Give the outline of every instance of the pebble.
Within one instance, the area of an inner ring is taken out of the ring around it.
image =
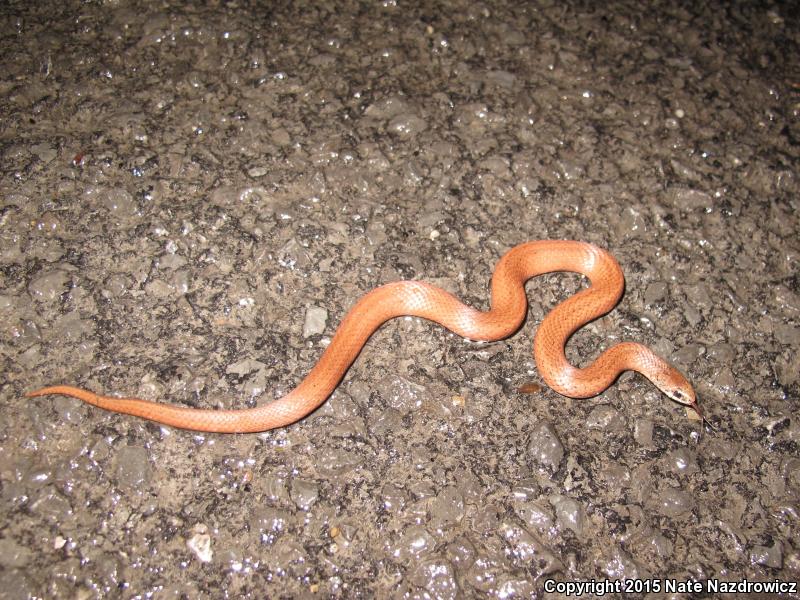
[[[324,333],[328,317],[328,311],[324,308],[313,306],[306,310],[305,318],[303,328],[303,337],[307,338]]]
[[[529,436],[528,449],[528,453],[532,460],[552,473],[557,470],[564,456],[564,449],[552,425],[545,422],[539,425]]]

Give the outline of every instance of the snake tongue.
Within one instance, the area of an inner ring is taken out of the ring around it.
[[[716,429],[711,423],[705,416],[703,412],[700,408],[696,400],[692,404],[688,405],[697,413],[701,420],[701,424],[706,427],[712,431],[716,431]]]

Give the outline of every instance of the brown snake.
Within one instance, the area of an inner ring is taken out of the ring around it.
[[[584,242],[547,240],[524,243],[510,250],[501,258],[491,279],[491,310],[483,312],[467,306],[450,293],[424,282],[402,281],[381,286],[363,296],[346,315],[329,346],[304,380],[286,396],[258,407],[238,410],[196,409],[132,398],[116,398],[65,385],[47,387],[28,393],[28,397],[59,394],[73,397],[107,410],[137,416],[170,426],[199,431],[237,433],[264,431],[288,425],[310,414],[330,396],[373,333],[387,320],[406,315],[421,317],[438,323],[460,336],[473,340],[494,341],[510,336],[522,325],[528,309],[524,284],[528,279],[544,273],[566,271],[581,273],[589,279],[590,285],[556,306],[544,319],[534,338],[534,357],[542,377],[551,388],[563,395],[576,398],[591,397],[603,392],[626,370],[639,371],[670,399],[693,408],[702,418],[692,386],[681,373],[642,344],[627,342],[618,344],[606,350],[589,366],[577,369],[567,361],[564,347],[571,335],[585,324],[607,313],[617,304],[623,293],[624,277],[618,262],[606,251]]]

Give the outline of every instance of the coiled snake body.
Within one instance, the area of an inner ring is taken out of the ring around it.
[[[670,399],[692,407],[700,414],[692,386],[680,372],[643,345],[627,342],[618,344],[606,350],[589,366],[577,369],[567,361],[564,348],[569,337],[583,325],[607,313],[617,304],[623,293],[624,277],[616,260],[604,250],[584,242],[547,240],[527,242],[508,251],[497,264],[491,283],[491,310],[483,312],[467,306],[454,296],[437,287],[419,281],[400,281],[379,287],[362,297],[346,315],[329,346],[304,380],[286,396],[259,407],[236,410],[196,409],[138,399],[104,396],[79,388],[62,385],[47,387],[28,393],[29,397],[57,394],[70,396],[107,410],[136,416],[174,427],[200,431],[233,433],[258,432],[285,426],[305,417],[321,405],[335,389],[371,335],[387,320],[406,315],[421,317],[438,323],[455,333],[471,340],[495,341],[509,336],[520,327],[526,316],[528,302],[523,284],[532,277],[549,272],[566,271],[581,273],[589,279],[590,285],[556,306],[544,319],[534,338],[534,355],[538,369],[546,383],[558,393],[575,398],[593,397],[610,386],[624,370],[634,370],[644,375]]]

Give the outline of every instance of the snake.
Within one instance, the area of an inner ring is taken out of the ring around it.
[[[624,289],[624,274],[617,260],[607,251],[587,242],[564,240],[537,240],[516,245],[501,257],[492,276],[490,310],[482,311],[463,304],[457,297],[436,286],[417,280],[398,281],[378,287],[361,297],[346,315],[319,360],[297,387],[283,397],[257,407],[238,409],[201,409],[128,397],[107,396],[69,385],[49,386],[27,393],[29,398],[56,394],[75,398],[105,410],[131,415],[176,428],[206,432],[231,433],[261,432],[287,426],[301,420],[321,406],[337,387],[373,333],[387,321],[400,316],[414,316],[437,323],[467,340],[489,342],[508,338],[520,328],[526,317],[528,305],[525,283],[534,276],[561,271],[583,274],[590,284],[560,303],[545,316],[534,337],[533,352],[538,371],[548,386],[561,395],[573,398],[588,398],[602,394],[624,371],[635,371],[644,376],[670,400],[691,408],[704,420],[692,385],[680,371],[642,344],[624,341],[605,349],[593,362],[582,368],[574,367],[566,358],[565,347],[570,337],[581,327],[611,311],[621,299]]]

